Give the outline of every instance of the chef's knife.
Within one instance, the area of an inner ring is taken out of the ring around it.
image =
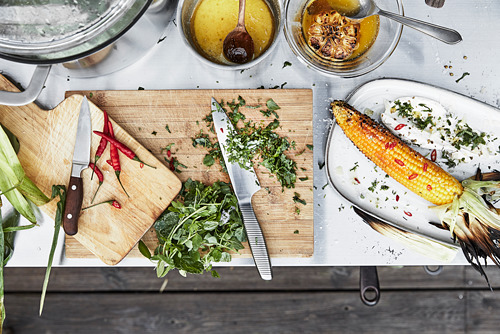
[[[83,182],[81,178],[81,172],[89,166],[90,161],[91,139],[92,129],[89,105],[86,97],[83,97],[79,115],[76,135],[76,139],[73,156],[71,174],[67,192],[66,203],[63,218],[63,227],[66,234],[73,235],[77,233],[78,229],[78,219],[81,209],[83,198]]]
[[[272,280],[272,269],[264,237],[258,221],[256,217],[251,203],[251,199],[254,193],[261,189],[260,184],[253,168],[251,161],[247,162],[246,168],[242,168],[237,162],[233,163],[228,161],[228,156],[226,149],[229,134],[236,132],[226,114],[214,98],[211,98],[211,104],[212,114],[214,125],[226,167],[235,193],[238,200],[239,207],[242,213],[243,221],[246,230],[248,242],[257,268],[262,279],[267,280]]]

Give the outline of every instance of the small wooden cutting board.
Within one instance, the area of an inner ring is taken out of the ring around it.
[[[108,204],[102,204],[81,212],[78,224],[78,232],[74,238],[89,251],[96,255],[106,264],[114,265],[121,261],[150,228],[156,219],[166,208],[181,189],[181,182],[168,168],[116,123],[112,121],[116,138],[134,151],[140,159],[157,168],[141,167],[139,163],[121,155],[121,180],[130,197],[123,192],[116,178],[113,168],[105,162],[109,157],[109,145],[98,164],[104,175],[104,182],[98,192],[94,203],[115,199],[121,204],[122,209],[117,209]],[[83,95],[71,95],[54,109],[47,111],[41,109],[33,103],[20,107],[0,106],[0,123],[9,129],[20,141],[19,159],[26,173],[46,195],[50,196],[52,185],[66,185],[69,181],[79,113]],[[91,169],[86,169],[82,173],[84,188],[83,208],[88,207],[99,183],[96,177],[91,180]],[[94,103],[89,103],[93,130],[103,130],[103,112]],[[17,90],[6,78],[0,75],[0,89],[12,91]],[[56,200],[41,207],[50,217],[55,217]],[[97,135],[92,135],[91,162],[101,138]]]
[[[183,182],[189,178],[209,184],[219,180],[230,182],[226,173],[222,172],[218,163],[210,167],[205,166],[202,161],[208,151],[202,147],[193,147],[192,138],[201,131],[208,134],[213,139],[216,135],[208,131],[204,118],[210,113],[210,100],[212,96],[219,101],[237,101],[239,95],[251,106],[263,105],[261,108],[240,108],[246,117],[256,122],[264,122],[268,123],[274,119],[266,117],[259,111],[265,108],[266,101],[271,98],[281,107],[278,111],[280,126],[276,131],[281,135],[295,141],[296,145],[287,155],[297,162],[297,179],[294,189],[283,189],[277,180],[262,166],[257,166],[256,171],[263,189],[253,196],[253,206],[267,242],[268,250],[271,257],[312,257],[314,248],[313,209],[313,152],[309,145],[313,145],[312,108],[312,89],[255,89],[253,90],[148,90],[126,91],[79,91],[67,92],[67,96],[74,94],[85,95],[98,106],[105,111],[125,130],[151,151],[160,160],[167,165],[170,158],[163,148],[172,143],[171,156],[187,167],[177,167],[181,171],[175,173]],[[84,258],[93,256],[89,251],[73,238],[67,236],[65,253],[68,258]],[[157,245],[156,233],[152,229],[142,238],[152,251]],[[252,256],[247,246],[233,257],[247,257]],[[296,192],[308,204],[304,205],[293,200]],[[142,256],[135,246],[128,256]]]

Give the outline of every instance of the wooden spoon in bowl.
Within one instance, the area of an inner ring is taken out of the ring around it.
[[[223,51],[225,58],[234,63],[242,64],[248,62],[253,58],[254,50],[254,44],[252,38],[245,28],[245,8],[246,0],[239,0],[239,11],[238,22],[236,26],[225,38],[223,44]]]

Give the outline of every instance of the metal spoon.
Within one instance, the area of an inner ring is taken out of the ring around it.
[[[254,53],[254,44],[252,38],[245,28],[245,6],[246,0],[239,0],[239,11],[238,22],[236,26],[226,37],[223,43],[223,51],[225,58],[232,62],[242,64],[251,60]]]
[[[359,11],[354,15],[348,15],[349,18],[354,19],[360,19],[374,15],[381,15],[415,29],[439,40],[448,44],[455,44],[462,41],[462,37],[457,31],[415,19],[406,17],[393,13],[385,11],[377,7],[373,0],[359,0]]]

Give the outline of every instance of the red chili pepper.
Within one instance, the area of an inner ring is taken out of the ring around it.
[[[394,159],[394,160],[397,164],[401,166],[405,166],[404,162],[398,159]]]
[[[359,184],[360,184],[360,182],[358,178],[354,178],[355,181]]]
[[[110,156],[112,164],[112,166],[115,172],[115,174],[123,190],[128,197],[130,197],[124,187],[120,179],[121,168],[118,151],[117,147],[114,144],[112,140],[114,137],[114,133],[112,125],[110,121],[108,121],[109,127],[109,138],[110,139],[106,138],[110,143]]]
[[[116,146],[119,150],[129,158],[132,160],[137,161],[144,164],[145,165],[150,167],[156,169],[156,167],[149,165],[145,163],[141,160],[138,157],[132,150],[125,145],[109,135],[102,133],[104,132],[96,131],[92,131],[96,134],[107,140],[112,144]]]
[[[106,160],[106,164],[107,163],[111,166],[113,166],[112,161],[110,160]]]
[[[410,217],[412,216],[412,213],[410,212],[404,211],[405,214]]]
[[[427,171],[428,165],[429,164],[425,163],[424,162],[423,169],[424,172]]]
[[[431,185],[427,185],[427,190],[430,191],[432,190],[432,186]]]
[[[418,173],[417,175],[416,173],[411,175],[407,178],[410,180],[412,180],[418,177]]]
[[[437,155],[437,151],[434,149],[431,153],[431,159],[434,163],[436,161]]]
[[[115,200],[107,200],[109,201],[105,201],[98,203],[92,205],[82,209],[82,211],[94,207],[98,205],[105,204],[105,203],[109,204],[118,209],[121,209],[121,206],[119,202]]]
[[[405,128],[406,124],[401,124],[397,125],[394,129],[397,130],[401,130],[404,126]]]
[[[400,196],[398,195],[396,195],[396,201],[398,202],[400,198]]]
[[[98,187],[91,201],[91,203],[93,203],[98,191],[103,183],[104,179],[103,173],[100,170],[94,163],[89,163],[89,167],[92,168],[93,172],[97,175],[99,182]]]
[[[106,148],[108,142],[105,138],[101,138],[98,148],[96,151],[94,160],[96,164]],[[104,120],[103,131],[101,132],[106,133],[110,132],[109,131],[109,124],[108,126],[109,118],[107,112],[103,110]],[[91,181],[93,178],[94,173],[95,171],[93,167],[92,177],[91,175]]]
[[[396,147],[397,143],[396,145],[396,142],[392,142],[392,144],[391,142],[388,148],[389,149],[391,150]]]

